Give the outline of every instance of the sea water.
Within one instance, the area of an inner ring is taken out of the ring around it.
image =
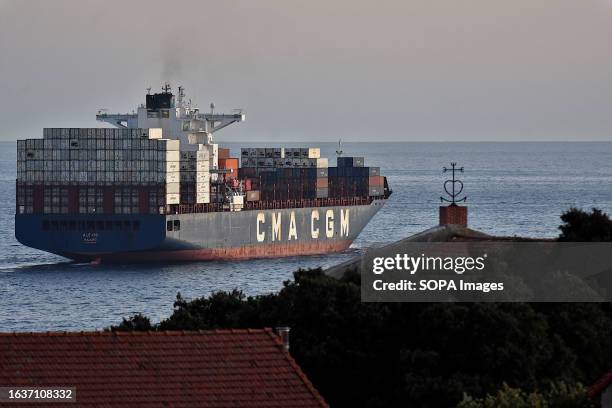
[[[238,288],[249,295],[277,292],[298,268],[327,267],[357,255],[368,246],[379,245],[403,238],[436,225],[444,181],[451,177],[441,169],[454,161],[465,170],[456,176],[462,180],[469,210],[469,227],[491,234],[511,236],[557,237],[561,213],[571,207],[589,209],[594,206],[612,214],[612,143],[347,143],[342,146],[345,155],[366,156],[366,166],[380,166],[383,175],[387,176],[393,194],[384,208],[374,217],[349,250],[339,254],[266,260],[153,265],[101,265],[75,264],[64,258],[22,246],[14,237],[16,146],[15,142],[0,142],[0,290],[0,331],[96,330],[120,323],[121,318],[142,312],[156,322],[170,315],[177,292],[188,298],[205,296],[214,291]],[[321,143],[322,156],[330,158],[330,164],[335,165],[336,143]],[[239,155],[239,148],[281,145],[275,144],[229,143],[233,156]],[[290,147],[300,144],[281,144]]]

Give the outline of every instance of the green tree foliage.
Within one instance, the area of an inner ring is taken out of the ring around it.
[[[457,405],[457,408],[592,408],[596,407],[596,403],[587,396],[587,389],[579,383],[573,384],[567,384],[563,382],[552,383],[549,390],[543,393],[538,391],[527,393],[517,388],[511,388],[506,384],[493,395],[488,394],[485,398],[476,399],[464,394],[463,400]]]
[[[189,301],[178,294],[173,315],[151,327],[146,318],[138,315],[111,329],[118,330],[193,330],[222,328],[291,327],[291,352],[302,368],[331,405],[335,407],[374,407],[407,406],[431,407],[454,406],[467,394],[476,399],[494,395],[506,383],[511,387],[530,393],[558,381],[592,383],[605,371],[612,358],[612,316],[606,304],[555,304],[537,305],[510,303],[435,304],[395,303],[361,303],[360,298],[359,277],[354,274],[342,280],[330,278],[319,270],[297,271],[293,281],[287,281],[279,293],[249,298],[239,291],[221,292]],[[503,398],[510,398],[516,391],[508,391]]]
[[[134,331],[147,331],[155,329],[151,323],[149,318],[141,314],[137,314],[129,318],[124,318],[121,324],[117,326],[111,328],[111,330]]]
[[[360,275],[351,272],[341,281],[327,276],[320,269],[296,271],[293,281],[287,281],[278,293],[247,298],[241,291],[217,292],[209,296],[190,300],[177,295],[172,316],[154,325],[142,314],[125,320],[111,330],[192,330],[226,328],[291,327],[291,353],[332,407],[385,407],[416,406],[425,408],[459,406],[463,408],[502,407],[589,407],[590,402],[584,399],[584,388],[576,383],[591,384],[607,370],[612,359],[612,312],[609,304],[429,303],[362,303],[360,297]],[[562,240],[592,241],[610,236],[609,218],[596,209],[590,214],[572,209],[563,214]]]
[[[559,239],[561,241],[586,242],[605,242],[612,241],[612,221],[608,216],[599,209],[593,208],[590,213],[576,208],[572,208],[561,215],[563,223],[559,228],[561,232]]]

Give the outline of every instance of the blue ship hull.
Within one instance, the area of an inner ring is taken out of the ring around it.
[[[80,261],[129,262],[180,261],[224,259],[240,259],[318,254],[341,251],[347,248],[371,219],[384,205],[385,200],[381,199],[366,205],[240,211],[158,215],[50,214],[19,214],[15,216],[15,236],[24,245]]]

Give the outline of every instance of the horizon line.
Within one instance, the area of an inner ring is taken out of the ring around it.
[[[510,140],[506,141],[500,140],[405,140],[407,141],[397,140],[367,141],[357,141],[343,140],[342,143],[380,144],[405,143],[612,143],[612,140]],[[220,141],[226,143],[303,143],[303,142],[295,140],[252,140],[248,141],[239,140]],[[35,138],[13,139],[0,139],[0,142],[16,142],[17,140],[34,139],[43,139],[43,137],[33,137]],[[337,144],[337,141],[332,141],[312,140],[307,143],[328,143]]]

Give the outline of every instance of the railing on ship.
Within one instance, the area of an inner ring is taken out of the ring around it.
[[[241,211],[256,210],[282,209],[314,207],[349,206],[364,205],[368,205],[377,199],[381,199],[384,197],[353,197],[349,198],[324,198],[314,199],[292,200],[256,201],[246,202]],[[226,204],[220,203],[208,203],[206,204],[185,204],[169,205],[167,214],[180,214],[201,213],[231,211]]]

